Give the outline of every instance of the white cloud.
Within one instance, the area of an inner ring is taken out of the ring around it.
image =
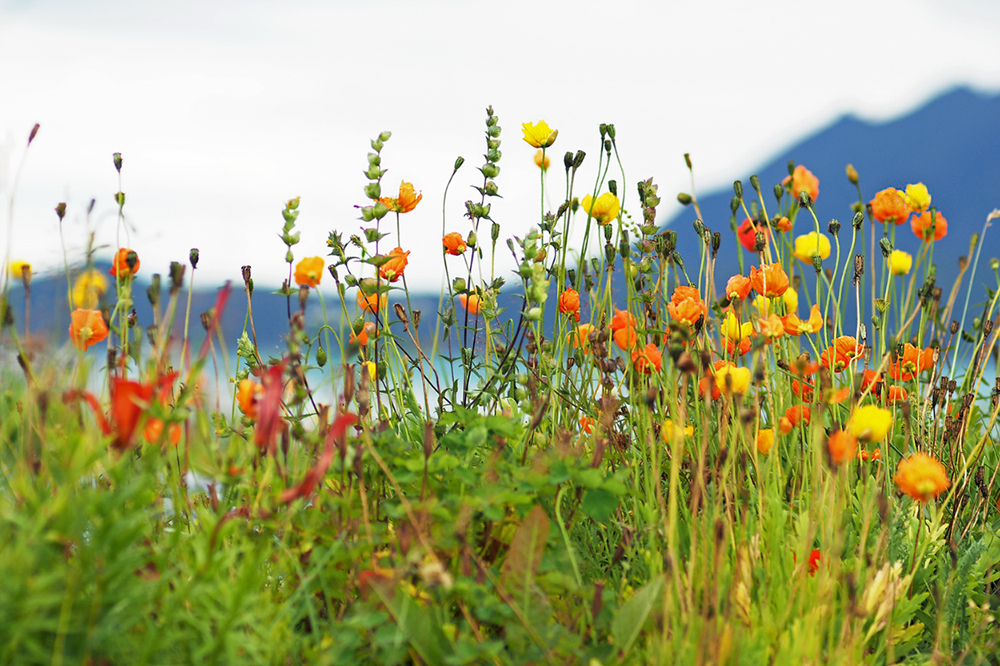
[[[32,123],[43,125],[22,172],[14,218],[12,254],[57,269],[61,262],[54,205],[68,201],[67,236],[76,258],[85,244],[83,209],[96,196],[99,243],[114,243],[116,178],[110,153],[123,152],[126,213],[137,230],[131,241],[149,271],[165,272],[169,260],[183,260],[192,246],[201,248],[202,284],[239,278],[239,265],[252,264],[257,280],[277,282],[286,274],[278,232],[283,201],[302,196],[300,256],[325,253],[325,235],[331,230],[357,231],[369,139],[385,128],[394,131],[384,153],[387,191],[405,177],[423,191],[424,201],[403,220],[403,245],[415,251],[407,274],[411,285],[436,289],[440,283],[441,196],[456,155],[467,158],[448,196],[448,230],[464,230],[462,201],[473,196],[483,151],[484,107],[493,103],[504,127],[499,191],[493,210],[505,236],[524,233],[539,217],[538,180],[530,147],[520,140],[520,122],[544,118],[560,132],[548,181],[551,194],[562,193],[561,153],[587,150],[581,182],[593,183],[600,122],[615,122],[626,178],[614,172],[629,205],[637,179],[653,176],[665,196],[661,216],[672,212],[672,193],[689,187],[681,155],[692,152],[700,193],[730,181],[815,129],[848,111],[870,119],[888,119],[957,84],[1000,89],[1000,60],[985,12],[995,12],[989,3],[843,2],[835,4],[773,1],[753,3],[531,2],[482,3],[411,1],[272,4],[235,3],[29,2],[0,4],[0,139],[15,167]],[[502,244],[498,265],[505,271],[513,264]]]

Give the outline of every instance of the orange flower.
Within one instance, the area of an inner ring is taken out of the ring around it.
[[[931,225],[931,212],[924,212],[918,216],[914,216],[911,222],[911,228],[917,237],[926,242],[930,242],[933,233],[933,240],[938,241],[947,235],[947,222],[943,215],[939,213],[935,213],[934,218],[934,227],[932,232]]]
[[[924,502],[937,497],[951,485],[945,469],[937,459],[922,452],[918,452],[899,462],[894,480],[900,490],[917,501]]]
[[[868,390],[871,394],[876,394],[880,392],[879,385],[883,380],[881,374],[869,369],[865,369],[862,374],[861,387],[862,391]]]
[[[840,372],[847,368],[851,362],[858,360],[864,355],[864,347],[857,343],[856,339],[852,336],[842,336],[835,339],[835,344],[825,350],[821,355],[821,362],[824,367],[835,372]]]
[[[239,408],[249,419],[256,419],[258,402],[263,394],[263,386],[250,378],[239,381],[236,397]]]
[[[832,460],[837,466],[849,463],[855,457],[857,448],[857,440],[847,432],[843,430],[839,430],[828,437],[827,446]]]
[[[810,575],[815,575],[819,568],[819,563],[821,559],[821,551],[818,549],[812,549],[807,565],[809,570]]]
[[[736,344],[728,338],[725,339],[725,343],[727,355],[731,356],[743,356],[749,352],[752,346],[752,338],[750,335],[739,340]]]
[[[481,300],[479,295],[475,294],[460,294],[459,299],[463,307],[472,315],[479,315],[481,308]]]
[[[635,316],[626,310],[616,310],[612,318],[610,325],[610,329],[614,331],[629,328],[634,328],[637,322]]]
[[[746,218],[737,229],[737,236],[740,243],[747,251],[756,253],[756,233],[759,232],[763,233],[765,237],[765,243],[769,240],[770,232],[769,228],[765,225],[759,225],[753,220]]]
[[[726,296],[732,300],[745,300],[749,294],[751,288],[751,284],[749,278],[741,275],[734,275],[728,281],[725,290]]]
[[[792,380],[791,387],[793,393],[801,398],[805,402],[812,402],[814,395],[814,389],[813,384],[806,382],[801,382],[798,380]]]
[[[113,276],[125,278],[129,278],[139,271],[140,263],[137,255],[133,250],[126,248],[120,248],[117,253],[110,268],[109,273]],[[135,258],[134,266],[130,269],[128,263],[128,257],[131,252]]]
[[[645,374],[650,374],[653,370],[660,372],[662,365],[662,356],[660,351],[653,343],[648,343],[641,352],[638,348],[632,352],[632,362],[637,372]]]
[[[145,439],[149,442],[154,444],[160,441],[164,428],[164,423],[161,419],[153,418],[149,418],[143,432]],[[169,428],[168,435],[169,442],[174,446],[178,446],[181,438],[182,431],[179,423],[172,423]]]
[[[851,387],[843,387],[839,389],[831,389],[824,392],[823,401],[827,404],[835,405],[840,404],[849,398],[851,394]]]
[[[755,267],[751,267],[750,280],[753,289],[762,295],[769,298],[782,296],[789,289],[789,280],[787,275],[779,263],[773,263],[769,265],[764,265],[762,269]]]
[[[635,347],[638,340],[637,332],[635,327],[629,326],[614,331],[613,336],[614,341],[619,348],[623,351],[627,351]]]
[[[452,232],[447,234],[443,238],[443,246],[447,254],[454,256],[460,256],[467,250],[467,244],[462,235],[457,232]]]
[[[69,400],[81,399],[87,402],[93,411],[103,434],[115,436],[111,446],[119,450],[125,450],[132,446],[138,424],[153,400],[157,390],[171,383],[177,376],[177,372],[160,378],[156,383],[148,384],[125,380],[117,377],[112,380],[110,388],[110,420],[106,419],[95,396],[90,393],[69,392],[65,398]]]
[[[797,200],[801,191],[806,191],[814,202],[819,196],[819,180],[807,169],[802,164],[795,167],[792,175],[784,178],[782,184],[786,186],[790,186],[790,191]]]
[[[403,274],[404,270],[408,263],[408,256],[411,251],[405,251],[400,247],[395,247],[389,254],[385,256],[387,260],[379,266],[379,275],[390,282],[396,282]]]
[[[713,372],[700,379],[698,385],[699,397],[703,398],[711,385],[711,400],[717,400],[721,395],[721,390],[716,380]],[[724,360],[718,360],[713,365],[714,370],[717,371],[725,367],[733,365],[729,362]]]
[[[703,315],[707,317],[708,311],[707,305],[701,298],[697,288],[688,286],[678,286],[674,290],[668,307],[668,311],[672,319],[686,324],[693,327]]]
[[[422,199],[422,193],[414,196],[414,188],[412,184],[402,180],[400,187],[398,198],[383,197],[378,200],[391,211],[398,213],[406,213],[411,212]]]
[[[72,312],[69,333],[72,343],[79,349],[86,351],[88,347],[104,340],[108,336],[109,331],[100,310],[87,310],[78,308]]]
[[[789,218],[782,216],[775,221],[775,226],[779,231],[784,232],[790,232],[793,226]]]
[[[325,265],[323,258],[316,256],[303,258],[295,267],[294,276],[295,283],[299,285],[305,285],[311,287],[317,287],[321,281]]]
[[[781,318],[785,332],[791,335],[798,335],[806,333],[816,333],[822,330],[823,322],[818,305],[813,305],[811,309],[810,316],[807,321],[803,321],[794,313]]]
[[[546,171],[549,167],[551,163],[551,158],[547,155],[545,155],[543,150],[539,149],[536,153],[534,157],[534,162],[542,171]]]
[[[759,319],[760,333],[770,340],[778,339],[785,334],[784,325],[782,319],[777,315],[772,313],[765,318]]]
[[[584,348],[585,353],[589,353],[589,336],[594,327],[590,324],[583,324],[578,326],[577,326],[575,330],[570,332],[568,336],[569,343],[575,348]]]
[[[797,427],[802,423],[809,424],[811,417],[811,407],[804,405],[798,405],[787,409],[784,416],[781,418],[779,429],[782,434],[787,434],[793,427]]]
[[[889,376],[899,381],[910,381],[921,372],[933,368],[935,361],[934,349],[929,347],[922,351],[907,342],[904,346],[904,354],[895,361],[890,361],[888,368]]]
[[[372,322],[365,322],[359,333],[352,332],[348,341],[362,346],[366,346],[369,342],[369,338],[376,336],[376,325]]]
[[[580,320],[580,306],[579,293],[572,288],[568,288],[560,294],[558,301],[558,312],[572,316],[578,321]]]
[[[890,402],[901,402],[907,400],[908,394],[904,387],[896,386],[888,386],[887,399]]]
[[[862,448],[858,452],[858,459],[865,462],[870,461],[877,461],[881,459],[881,451],[878,447],[870,452]]]
[[[583,431],[588,434],[592,434],[592,430],[593,420],[586,416],[580,417],[580,425]]]
[[[763,455],[767,455],[773,446],[774,440],[774,431],[771,429],[762,429],[758,432],[755,443],[758,452]]]
[[[366,295],[363,291],[359,289],[357,297],[359,307],[363,311],[375,314],[386,304],[386,295],[376,292]]]
[[[891,187],[877,193],[874,199],[870,201],[873,218],[882,223],[892,222],[898,225],[904,223],[909,217],[911,211],[903,193]]]

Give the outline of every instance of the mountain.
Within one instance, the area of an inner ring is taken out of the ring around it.
[[[980,232],[987,216],[1000,202],[1000,95],[986,96],[962,87],[942,95],[908,115],[883,123],[870,123],[849,115],[775,156],[773,160],[753,172],[758,175],[769,213],[776,210],[772,187],[788,175],[788,160],[807,167],[819,180],[819,193],[814,208],[824,234],[829,221],[835,217],[844,225],[839,234],[844,253],[848,252],[851,236],[852,203],[858,202],[857,190],[845,176],[846,164],[853,164],[859,174],[863,200],[869,202],[877,192],[888,187],[904,188],[909,183],[924,182],[933,197],[932,203],[948,221],[948,235],[935,244],[934,261],[937,267],[937,284],[947,292],[958,275],[958,257],[968,255],[970,235]],[[723,236],[715,278],[722,283],[739,270],[736,251],[743,252],[746,267],[757,259],[743,249],[729,231],[732,187],[698,198],[705,223]],[[688,266],[698,267],[699,243],[691,223],[698,217],[691,205],[663,225],[678,232],[678,249]],[[988,232],[976,281],[979,285],[990,279],[987,261],[994,256],[1000,256],[1000,229]],[[907,223],[896,228],[896,248],[917,255],[921,244]],[[806,233],[814,227],[810,216],[803,210],[797,221],[792,235]],[[757,200],[746,174],[733,174],[743,182],[745,201]],[[870,245],[871,225],[865,222],[864,235]],[[740,210],[737,223],[746,217]],[[877,225],[877,237],[881,236],[881,225]]]

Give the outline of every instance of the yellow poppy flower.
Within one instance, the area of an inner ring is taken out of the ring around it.
[[[814,256],[819,256],[822,261],[830,256],[831,250],[831,245],[829,240],[824,234],[813,231],[796,238],[793,253],[796,258],[806,263],[812,263]]]
[[[581,208],[602,225],[605,225],[618,218],[620,211],[620,203],[618,197],[607,191],[594,201],[591,195],[586,195],[580,203]]]
[[[522,123],[523,139],[530,145],[536,148],[544,148],[553,145],[558,135],[558,130],[554,130],[550,128],[544,120],[537,123]]]

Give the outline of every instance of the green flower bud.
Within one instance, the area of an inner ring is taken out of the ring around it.
[[[382,131],[379,136],[379,140],[383,143],[388,141],[391,137],[391,132],[389,131]]]
[[[121,153],[117,152],[113,154],[113,162],[117,172],[120,173],[122,166],[122,158]]]
[[[189,255],[189,261],[193,269],[196,269],[199,261],[200,255],[198,248],[191,248]]]
[[[316,352],[316,362],[319,367],[325,367],[328,359],[327,353],[321,345]]]
[[[464,157],[458,156],[455,161],[453,169],[456,171],[464,164]]]
[[[682,192],[677,194],[677,199],[679,203],[686,206],[691,204],[693,200],[691,196],[692,195]]]
[[[371,183],[365,186],[364,190],[365,194],[368,199],[376,200],[380,198],[381,194],[380,184],[376,182],[377,183]]]
[[[736,199],[743,199],[743,186],[741,180],[735,180],[733,186]]]

